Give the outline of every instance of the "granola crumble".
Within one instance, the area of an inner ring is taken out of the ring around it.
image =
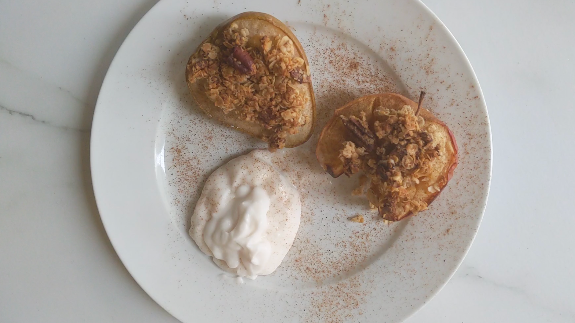
[[[364,223],[364,216],[360,214],[361,215],[357,215],[353,217],[349,218],[350,221],[358,223]]]
[[[262,37],[257,35],[251,36],[249,30],[245,28],[240,29],[236,23],[233,23],[215,38],[203,43],[192,59],[192,71],[189,78],[191,83],[204,79],[205,93],[215,105],[227,114],[233,111],[244,120],[260,124],[266,129],[267,133],[264,139],[268,142],[270,150],[285,148],[286,136],[298,133],[298,128],[309,122],[304,114],[304,107],[308,99],[295,85],[310,82],[309,68],[303,59],[295,55],[296,49],[293,42],[288,36]]]
[[[440,191],[440,187],[436,184],[430,186],[426,183],[431,172],[431,161],[440,154],[440,148],[431,134],[424,130],[425,120],[420,116],[416,116],[411,106],[405,105],[399,110],[378,107],[374,109],[375,120],[372,125],[368,124],[363,113],[358,116],[341,117],[344,126],[349,130],[351,141],[344,141],[339,157],[344,166],[344,173],[348,176],[363,171],[370,179],[369,189],[366,194],[371,206],[375,207],[385,219],[391,219],[409,212],[415,213],[427,209],[426,195],[420,192],[436,193]],[[357,188],[352,194],[356,194],[364,189]]]

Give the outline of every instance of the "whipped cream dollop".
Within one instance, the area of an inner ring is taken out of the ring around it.
[[[192,216],[190,235],[203,252],[212,257],[215,263],[223,269],[242,277],[254,278],[260,275],[267,275],[276,270],[292,245],[299,227],[301,212],[301,203],[298,191],[281,172],[274,167],[269,160],[270,151],[256,150],[248,154],[235,158],[213,172],[207,180]]]
[[[258,186],[241,185],[235,191],[230,193],[233,197],[229,199],[221,212],[212,215],[204,230],[204,240],[215,258],[225,261],[230,268],[236,268],[242,263],[246,269],[248,276],[255,276],[260,275],[271,254],[271,245],[265,236],[268,225],[267,214],[270,204],[270,198],[266,191]]]

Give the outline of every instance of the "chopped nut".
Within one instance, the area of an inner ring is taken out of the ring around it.
[[[363,215],[357,215],[348,219],[350,220],[350,221],[358,223],[364,223],[364,219]]]
[[[389,108],[385,108],[381,106],[374,108],[374,114],[377,116],[381,117],[385,116],[389,116],[391,112]]]
[[[365,154],[365,150],[361,147],[357,148],[353,142],[348,141],[344,143],[344,148],[340,152],[339,158],[343,161],[344,165],[344,173],[348,176],[359,172],[361,165],[361,161],[360,156]]]
[[[421,140],[423,141],[424,146],[426,146],[432,143],[433,143],[433,137],[429,133],[424,131],[420,133]]]
[[[392,173],[391,180],[392,180],[397,183],[401,184],[403,180],[403,177],[400,171],[395,171]]]
[[[345,145],[341,152],[340,151],[340,156],[347,159],[351,159],[356,153],[355,146],[352,142],[345,142],[344,145]]]
[[[300,68],[297,68],[290,71],[290,76],[299,83],[309,83],[310,81],[309,76],[303,72],[304,71]]]
[[[428,191],[431,193],[435,193],[440,191],[440,189],[438,185],[436,184],[434,185],[428,186]]]
[[[373,151],[375,143],[375,139],[373,134],[369,128],[361,120],[354,116],[348,118],[342,115],[341,114],[341,119],[344,125],[350,132],[352,134],[354,143],[355,143],[361,147],[363,147],[368,151]]]
[[[405,123],[404,127],[409,131],[416,130],[418,127],[417,120],[413,117],[406,117],[405,119]]]
[[[205,43],[201,45],[201,49],[206,53],[208,53],[210,50],[212,46],[210,43]]]
[[[377,163],[375,159],[369,159],[367,162],[368,167],[373,168],[373,169],[377,168]]]
[[[264,54],[265,54],[270,51],[272,46],[272,42],[268,36],[263,36],[261,40],[262,47]]]
[[[374,124],[374,129],[376,136],[380,139],[384,138],[387,135],[391,132],[392,128],[390,124],[388,123],[384,123],[379,121],[375,121]]]
[[[423,128],[423,127],[425,124],[425,119],[423,117],[419,116],[417,118],[417,123],[419,127],[419,128]]]
[[[293,54],[294,50],[293,46],[293,42],[289,38],[288,36],[283,36],[279,41],[277,45],[277,46],[283,54]]]
[[[232,51],[232,53],[228,56],[227,60],[228,64],[236,69],[243,74],[255,74],[255,69],[254,62],[248,52],[243,49],[239,46],[235,46]]]
[[[402,165],[405,169],[409,170],[413,168],[414,168],[415,164],[414,158],[408,155],[406,156],[404,156],[402,160]]]
[[[290,110],[283,111],[281,114],[282,118],[285,120],[292,120],[297,117],[297,112],[292,109],[288,109]]]
[[[418,146],[415,144],[408,144],[406,147],[406,151],[408,155],[413,156],[415,155],[418,150]]]

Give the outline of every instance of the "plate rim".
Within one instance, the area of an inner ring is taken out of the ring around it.
[[[122,262],[123,265],[140,287],[158,304],[165,310],[177,319],[180,320],[167,306],[152,293],[148,290],[144,283],[137,279],[133,272],[133,268],[128,264],[123,253],[118,251],[118,242],[110,233],[110,228],[111,224],[102,213],[100,205],[105,193],[102,193],[97,184],[99,175],[94,169],[94,165],[98,163],[97,157],[94,153],[94,144],[97,140],[100,127],[98,124],[102,109],[102,90],[112,82],[112,75],[111,71],[117,62],[120,53],[125,50],[126,44],[133,36],[135,32],[143,23],[147,17],[155,14],[166,1],[159,1],[145,13],[131,30],[121,44],[107,70],[99,92],[92,121],[90,136],[90,170],[95,199],[98,206],[98,210],[107,235],[116,253]],[[413,309],[410,314],[404,317],[402,321],[406,320],[416,313],[433,299],[447,284],[451,279],[463,262],[475,240],[483,219],[489,198],[493,168],[493,147],[491,126],[487,107],[481,87],[476,74],[467,56],[459,43],[444,23],[420,0],[411,0],[423,8],[429,17],[435,21],[447,34],[450,40],[455,44],[458,55],[462,57],[464,62],[471,73],[471,80],[477,89],[482,108],[486,116],[486,131],[488,135],[487,139],[489,146],[489,161],[487,179],[485,187],[483,190],[485,195],[484,200],[481,204],[481,213],[477,220],[477,226],[465,247],[454,268],[443,281],[441,285],[428,295],[426,299],[418,306]]]

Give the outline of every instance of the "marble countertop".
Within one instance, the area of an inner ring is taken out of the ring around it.
[[[77,0],[21,1],[0,1],[0,322],[177,322],[145,293],[130,276],[114,251],[103,228],[94,199],[89,167],[89,145],[91,121],[98,93],[107,68],[125,37],[142,16],[155,4],[156,0],[97,1]],[[575,157],[575,148],[569,143],[575,135],[575,108],[572,97],[575,90],[575,47],[573,43],[575,2],[567,1],[425,0],[425,4],[446,24],[464,49],[482,86],[491,118],[494,149],[493,180],[488,204],[479,233],[464,262],[443,290],[407,322],[575,322],[575,280],[572,269],[575,265],[575,220],[570,202],[575,196],[575,168],[571,164]]]

